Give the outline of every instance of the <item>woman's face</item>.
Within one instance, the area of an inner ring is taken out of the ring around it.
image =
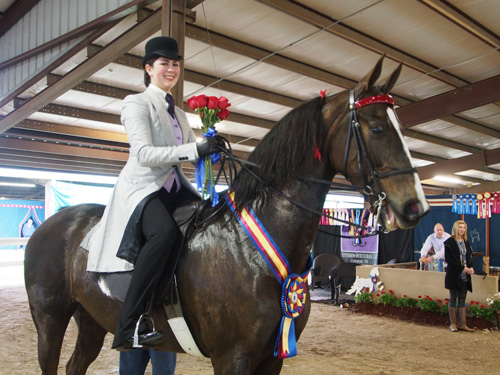
[[[175,60],[169,60],[162,57],[157,58],[154,62],[152,67],[148,63],[145,68],[147,72],[151,79],[151,83],[160,88],[167,93],[170,92],[170,89],[175,86],[179,78],[180,70],[180,62]]]
[[[461,237],[463,237],[465,233],[466,229],[466,228],[465,224],[459,224],[457,230],[457,234]]]

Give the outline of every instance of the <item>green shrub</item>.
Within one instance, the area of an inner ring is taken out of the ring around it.
[[[368,303],[373,304],[371,293],[364,291],[366,292],[363,292],[354,297],[356,303]]]
[[[441,312],[441,309],[439,303],[435,300],[428,296],[424,296],[424,297],[419,296],[418,303],[420,308],[424,311],[437,312]]]
[[[496,314],[496,310],[490,309],[492,308],[488,308],[484,305],[480,305],[479,302],[471,301],[469,305],[467,310],[467,314],[472,317],[481,318],[485,319],[486,320],[492,320],[495,318]]]
[[[378,300],[377,298],[378,303],[383,303],[384,307],[389,305],[396,306],[397,302],[397,300],[392,290],[389,290],[387,294],[384,290],[379,294],[377,294]]]
[[[418,304],[418,300],[414,299],[405,295],[404,296],[396,301],[396,305],[397,307],[402,309],[405,308],[413,308],[417,306]]]

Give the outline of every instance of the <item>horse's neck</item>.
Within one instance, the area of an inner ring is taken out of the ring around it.
[[[290,264],[294,273],[302,272],[301,267],[304,267],[310,252],[311,248],[316,232],[325,198],[328,191],[328,186],[315,183],[311,184],[299,180],[295,180],[281,191],[288,199],[282,197],[276,194],[273,196],[265,207],[260,207],[257,214],[270,234],[278,245]],[[301,207],[308,207],[312,212]]]

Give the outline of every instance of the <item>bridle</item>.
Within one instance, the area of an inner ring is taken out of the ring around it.
[[[354,101],[354,89],[352,88],[349,93],[349,123],[348,136],[344,160],[344,176],[349,182],[350,180],[347,174],[347,160],[351,141],[354,135],[358,167],[363,180],[363,186],[345,185],[324,180],[301,176],[297,176],[300,180],[330,185],[341,185],[345,188],[362,191],[364,195],[377,197],[377,199],[373,204],[375,212],[375,216],[374,224],[370,232],[362,237],[375,235],[379,232],[376,230],[380,213],[387,195],[381,188],[380,183],[380,179],[386,178],[394,175],[412,173],[416,173],[416,168],[409,168],[393,170],[384,173],[380,173],[375,170],[366,150],[365,143],[362,136],[361,129],[357,116],[356,109],[372,104],[384,103],[393,106],[394,102],[390,95],[378,95]],[[225,154],[227,160],[231,161],[229,166],[230,176],[227,176],[224,168],[222,164],[216,179],[217,182],[222,172],[225,176],[227,181],[232,181],[237,172],[235,165],[236,162],[246,171],[257,180],[266,185],[260,176],[248,167],[259,169],[260,165],[235,157],[227,140],[219,136],[215,136],[223,142],[219,145],[221,152]],[[278,190],[273,189],[276,194],[286,199],[295,205],[307,211],[334,219],[339,220],[321,212],[317,212],[295,201]],[[363,161],[366,163],[372,183],[367,178]],[[216,215],[220,209],[213,213],[208,218],[199,222],[203,223],[208,222],[210,218]],[[348,224],[363,229],[369,229],[362,225],[346,222]],[[220,161],[223,162],[224,158]]]
[[[366,196],[376,196],[377,200],[373,204],[376,214],[375,222],[373,228],[376,228],[383,203],[387,195],[382,189],[380,183],[380,179],[400,174],[415,173],[417,168],[411,168],[397,169],[382,173],[376,171],[367,153],[365,143],[361,131],[361,127],[359,123],[356,110],[365,106],[373,104],[385,103],[391,106],[395,106],[392,96],[388,95],[377,95],[355,101],[354,94],[354,87],[349,90],[349,125],[347,143],[345,151],[344,162],[344,177],[350,182],[347,172],[347,168],[348,156],[350,148],[351,140],[354,136],[356,151],[356,155],[359,172],[363,180],[363,185],[361,189]],[[365,170],[365,163],[369,173],[367,174]],[[371,184],[366,175],[371,177]]]

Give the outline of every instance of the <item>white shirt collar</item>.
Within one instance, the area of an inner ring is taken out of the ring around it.
[[[168,104],[165,99],[165,97],[167,93],[165,92],[161,89],[153,84],[151,84],[147,87],[149,88],[160,98],[167,108],[168,110]]]

